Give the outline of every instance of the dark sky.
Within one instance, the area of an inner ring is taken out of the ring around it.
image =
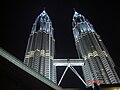
[[[119,3],[111,0],[109,1],[104,0],[100,1],[96,0],[97,1],[89,0],[40,0],[5,0],[5,2],[2,2],[1,20],[0,41],[0,46],[6,50],[19,59],[23,61],[24,56],[27,43],[29,35],[30,34],[32,25],[37,16],[42,12],[45,7],[46,11],[50,17],[53,25],[56,43],[56,53],[55,57],[58,58],[77,58],[77,55],[75,47],[74,40],[72,32],[72,18],[74,13],[73,8],[74,8],[80,13],[84,15],[90,22],[94,27],[96,31],[101,37],[109,52],[114,61],[117,66],[120,66],[120,57],[119,53],[120,49],[120,45],[119,41],[120,37],[119,31],[120,31],[119,25],[120,27],[120,16],[119,11],[120,13],[120,7]]]

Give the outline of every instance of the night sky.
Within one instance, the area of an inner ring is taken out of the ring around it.
[[[74,12],[73,8],[75,8],[77,12],[78,12],[84,15],[94,27],[96,31],[101,37],[115,63],[119,68],[120,64],[120,52],[119,54],[120,48],[120,33],[119,35],[120,27],[119,29],[120,23],[120,7],[119,3],[114,0],[109,1],[104,0],[102,1],[95,0],[97,1],[89,0],[40,0],[5,0],[7,1],[1,3],[2,5],[1,18],[0,43],[0,47],[1,47],[22,61],[23,61],[29,35],[31,31],[32,25],[37,16],[45,9],[51,19],[54,30],[54,35],[56,42],[55,44],[56,50],[55,58],[78,58],[75,46],[74,41],[72,30],[72,19]],[[70,74],[68,75],[69,77],[67,78],[70,78]]]

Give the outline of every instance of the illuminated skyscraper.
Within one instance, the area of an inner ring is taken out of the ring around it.
[[[55,43],[54,34],[53,36],[54,29],[53,31],[52,23],[49,17],[45,11],[44,9],[43,11],[36,19],[33,25],[31,33],[29,37],[29,38],[26,51],[24,60],[24,64],[31,68],[38,73],[42,75],[48,79],[59,85],[60,85],[68,69],[70,68],[75,75],[83,82],[85,86],[90,87],[88,86],[93,86],[94,88],[94,83],[97,83],[98,86],[100,83],[107,84],[111,84],[120,83],[119,77],[118,76],[114,68],[116,66],[115,65],[107,50],[100,37],[95,31],[93,27],[89,22],[84,16],[80,14],[75,11],[73,18],[73,22],[72,23],[73,27],[73,31],[75,42],[76,48],[78,53],[79,59],[54,59]],[[57,82],[57,78],[56,69],[57,66],[66,66],[66,67],[59,81],[60,82]],[[83,79],[74,67],[75,66],[82,66],[83,73],[84,79]]]
[[[49,17],[45,11],[43,11],[36,19],[34,24],[33,25],[31,33],[29,37],[29,38],[28,42],[25,56],[24,60],[24,64],[31,68],[40,74],[44,76],[50,80],[57,84],[57,81],[56,66],[66,66],[66,68],[60,79],[58,83],[59,86],[65,74],[69,67],[76,75],[77,75],[80,80],[82,80],[83,83],[86,84],[74,68],[73,66],[83,66],[84,64],[83,59],[54,59],[55,44],[55,40],[53,34],[53,30],[52,23]]]
[[[53,80],[51,81],[56,82],[56,69],[54,65],[53,64],[54,52],[55,40],[53,36],[53,30],[52,23],[49,17],[45,11],[45,9],[36,19],[33,25],[31,33],[29,37],[29,38],[28,42],[25,56],[24,61],[25,64],[33,69],[37,72],[41,74],[50,80]]]
[[[119,77],[118,76],[114,68],[115,66],[115,65],[107,50],[100,37],[96,32],[93,27],[89,22],[84,16],[80,14],[75,11],[73,18],[73,22],[72,23],[73,27],[73,31],[75,42],[75,43],[79,58],[83,57],[82,58],[84,59],[84,63],[86,63],[82,67],[83,72],[85,81],[88,85],[89,86],[93,85],[93,83],[97,83],[99,86],[100,82],[98,81],[103,81],[104,84],[111,84],[120,83]]]

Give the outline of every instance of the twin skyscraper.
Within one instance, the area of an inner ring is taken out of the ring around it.
[[[73,28],[73,33],[75,41],[76,49],[78,53],[79,59],[56,59],[54,58],[55,48],[55,44],[54,33],[53,35],[54,30],[52,26],[52,23],[49,16],[48,15],[44,9],[43,12],[38,16],[33,24],[33,26],[29,38],[27,46],[24,60],[24,64],[31,68],[35,71],[57,84],[60,85],[61,82],[69,67],[71,69],[86,86],[86,87],[93,86],[94,88],[94,83],[98,84],[96,85],[105,84],[111,84],[120,83],[120,80],[115,70],[115,65],[107,50],[100,37],[96,32],[93,27],[89,22],[84,16],[80,14],[75,11],[73,16],[73,20],[72,24]],[[57,77],[56,68],[58,66],[66,66],[66,67],[59,81],[57,81]],[[75,70],[74,66],[81,66],[82,68],[84,78],[83,78],[78,74],[77,70]]]

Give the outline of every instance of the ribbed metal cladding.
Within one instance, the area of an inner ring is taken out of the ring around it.
[[[54,54],[55,40],[53,36],[53,32],[52,23],[49,17],[45,11],[45,9],[36,19],[33,25],[31,33],[29,37],[26,51],[24,60],[24,64],[25,64],[29,67],[31,68],[38,73],[42,75],[55,83],[57,82],[56,75],[56,67],[54,66],[53,65]]]
[[[88,85],[89,86],[93,86],[94,88],[94,84],[93,84],[95,80],[101,80],[104,82],[102,83],[108,84],[120,83],[120,79],[119,79],[117,74],[114,68],[115,65],[106,48],[100,37],[95,31],[93,27],[89,22],[84,16],[80,14],[75,11],[73,18],[73,23],[72,21],[73,29],[73,33],[75,41],[75,43],[79,58],[83,58],[85,62],[85,64],[82,68],[85,80]],[[90,83],[88,83],[89,80],[93,81]],[[101,84],[101,83],[96,82],[98,85]]]

